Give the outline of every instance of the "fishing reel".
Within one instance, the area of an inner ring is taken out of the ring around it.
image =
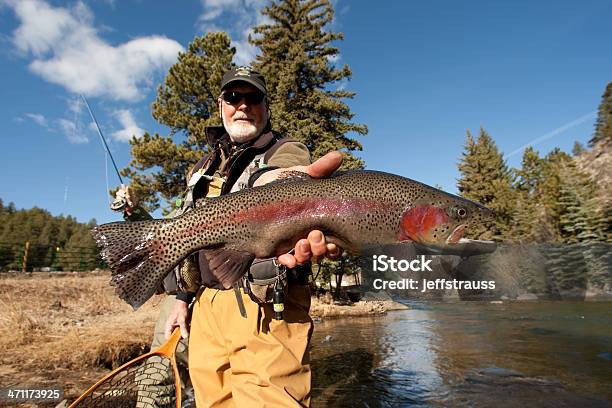
[[[116,197],[114,201],[110,204],[110,207],[112,211],[121,212],[123,212],[127,206],[128,205],[127,201],[125,197]]]
[[[120,187],[117,191],[115,195],[115,199],[113,201],[110,205],[111,210],[118,212],[124,212],[128,207],[132,207],[135,205],[131,201],[130,197],[129,186],[126,186],[122,183]]]

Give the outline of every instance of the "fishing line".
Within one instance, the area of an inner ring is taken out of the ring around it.
[[[106,186],[105,195],[107,199],[110,206],[111,200],[110,196],[108,193],[110,190],[109,184],[108,169],[108,154],[105,150],[104,154],[105,170],[105,178]]]
[[[67,211],[67,207],[68,191],[68,182],[69,178],[67,176],[65,179],[64,202],[64,211],[68,212]]]

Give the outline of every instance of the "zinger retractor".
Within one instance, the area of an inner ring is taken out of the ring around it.
[[[284,292],[282,283],[281,279],[284,274],[286,277],[287,270],[286,266],[278,263],[276,259],[274,259],[273,262],[276,267],[276,271],[277,275],[273,290],[273,300],[274,320],[283,320],[284,304]],[[293,249],[289,252],[291,253],[295,250]]]

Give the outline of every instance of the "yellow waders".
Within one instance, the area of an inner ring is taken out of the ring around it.
[[[247,294],[242,294],[248,318],[240,316],[234,290],[206,289],[200,292],[195,302],[191,322],[189,356],[189,369],[198,407],[309,407],[310,397],[311,375],[309,363],[309,344],[313,326],[312,321],[308,313],[310,305],[310,292],[308,286],[292,285],[285,301],[284,321],[273,320],[272,304],[259,305],[251,300]]]

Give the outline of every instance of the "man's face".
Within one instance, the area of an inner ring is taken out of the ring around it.
[[[220,111],[222,116],[223,124],[233,143],[244,143],[252,140],[260,135],[268,121],[268,109],[264,98],[260,103],[252,104],[248,103],[244,97],[234,103],[230,103],[220,98],[218,102]],[[230,84],[223,92],[230,92],[234,91],[242,94],[251,93],[261,93],[258,89],[248,83],[238,82],[240,83]]]

